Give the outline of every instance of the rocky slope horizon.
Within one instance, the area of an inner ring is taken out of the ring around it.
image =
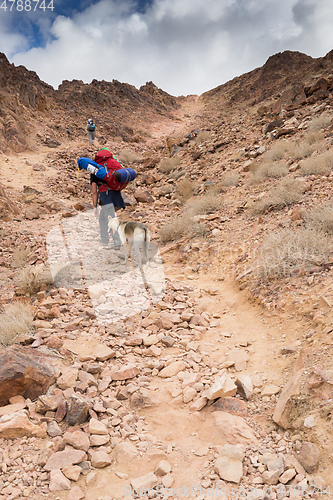
[[[26,148],[41,144],[47,144],[51,146],[62,140],[74,140],[84,137],[87,117],[93,116],[99,127],[100,136],[105,138],[119,136],[127,142],[135,142],[144,139],[147,134],[147,122],[151,123],[156,115],[170,119],[185,99],[192,99],[192,96],[173,97],[149,82],[138,89],[131,85],[114,80],[110,82],[93,80],[89,85],[77,80],[63,81],[57,90],[40,80],[36,73],[10,63],[4,54],[0,54],[1,123],[1,134],[0,151],[22,151]],[[324,57],[315,59],[298,52],[285,51],[271,56],[263,66],[202,94],[201,98],[208,109],[216,111],[220,106],[234,110],[241,106],[254,105],[273,98],[270,108],[271,113],[277,112],[282,107],[290,107],[313,101],[328,92],[333,70],[333,56],[331,51]],[[319,73],[324,80],[317,83]]]

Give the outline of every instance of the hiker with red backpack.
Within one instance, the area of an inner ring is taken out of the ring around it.
[[[124,209],[125,205],[121,192],[126,187],[129,182],[134,180],[136,176],[136,172],[131,168],[125,168],[114,156],[110,151],[104,148],[95,155],[94,161],[89,158],[81,157],[77,162],[80,170],[83,169],[90,172],[90,183],[92,187],[92,200],[94,209],[97,215],[98,198],[101,209],[99,215],[99,219],[101,243],[104,245],[109,245],[108,216],[115,218],[115,210]],[[121,245],[121,241],[117,232],[112,233],[114,248],[119,249]]]

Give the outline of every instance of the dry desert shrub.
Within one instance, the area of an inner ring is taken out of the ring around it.
[[[53,282],[50,272],[46,268],[43,264],[40,265],[32,266],[27,266],[20,271],[16,278],[16,284],[18,288],[18,292],[21,294],[28,294],[30,295],[36,293],[40,288],[42,284],[52,284]]]
[[[279,178],[284,176],[288,174],[288,167],[284,162],[280,161],[276,162],[272,162],[264,161],[263,163],[257,164],[257,168],[253,172],[249,179],[250,184],[260,183],[267,178]]]
[[[315,131],[310,131],[306,134],[304,138],[304,142],[310,144],[308,145],[313,145],[317,144],[323,140],[324,138],[324,134],[322,130],[313,130]]]
[[[193,183],[189,180],[189,179],[185,178],[181,180],[180,180],[177,185],[177,193],[179,198],[182,203],[184,203],[192,196],[194,189]]]
[[[126,163],[139,163],[142,159],[139,155],[131,151],[127,150],[123,150],[117,155],[117,159],[121,162]]]
[[[271,162],[272,161],[277,161],[281,160],[285,157],[287,152],[289,148],[289,143],[283,140],[275,143],[274,144],[271,148],[264,153],[263,153],[262,157],[263,161]]]
[[[190,217],[197,215],[204,215],[219,209],[222,205],[223,201],[221,196],[217,195],[214,189],[206,194],[200,198],[190,199],[186,204],[186,210],[190,215]]]
[[[333,151],[326,151],[326,152],[314,157],[312,157],[302,161],[300,164],[301,172],[304,175],[309,175],[313,174],[317,175],[328,174],[333,166]]]
[[[304,213],[304,219],[306,226],[311,228],[314,230],[321,231],[329,235],[333,235],[333,201],[331,204],[327,204],[316,207],[311,210]]]
[[[228,187],[237,185],[239,181],[240,176],[239,176],[238,172],[229,170],[231,171],[225,171],[221,176],[221,185],[224,187]]]
[[[180,162],[180,160],[176,158],[166,158],[162,159],[159,165],[159,168],[160,172],[164,173],[168,173],[175,169],[179,164]]]
[[[167,242],[179,239],[183,234],[190,226],[190,218],[187,213],[172,219],[163,226],[161,228],[159,232],[159,236],[162,243],[166,243]]]
[[[331,113],[326,112],[321,115],[311,120],[308,125],[308,131],[318,131],[323,129],[329,126],[332,122],[333,116]]]
[[[267,235],[259,249],[256,265],[256,273],[261,277],[279,277],[288,276],[301,270],[307,271],[312,267],[326,261],[331,247],[330,242],[326,235],[308,228],[300,228],[298,229],[284,229]]]
[[[196,220],[195,221],[195,216],[191,217],[190,213],[186,212],[180,216],[174,218],[163,226],[162,227],[159,232],[160,239],[162,243],[176,240],[180,238],[186,234],[189,238],[197,236],[203,236],[206,231],[205,227]]]
[[[248,208],[252,214],[259,214],[263,213],[267,210],[273,208],[282,208],[293,203],[298,202],[304,192],[304,185],[299,181],[295,179],[291,179],[285,178],[276,185],[265,197],[250,204]]]
[[[290,142],[289,144],[288,151],[290,159],[294,162],[302,159],[310,157],[314,152],[316,148],[315,144],[310,142],[311,141],[305,141],[301,143],[299,142]]]
[[[7,307],[0,315],[0,346],[4,347],[10,345],[15,342],[15,338],[19,335],[28,333],[33,330],[33,315],[28,305],[21,303],[15,303]]]
[[[179,239],[185,232],[190,237],[203,235],[205,231],[205,227],[196,220],[196,216],[203,215],[221,208],[222,202],[222,197],[213,193],[208,193],[200,198],[192,199],[186,203],[184,214],[174,218],[163,226],[162,227],[159,232],[159,236],[162,243]]]
[[[13,264],[16,268],[20,268],[25,266],[27,262],[27,260],[31,252],[29,249],[25,248],[23,249],[18,249],[14,251],[13,256]]]

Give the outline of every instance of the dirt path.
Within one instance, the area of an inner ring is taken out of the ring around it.
[[[235,377],[241,374],[248,374],[261,380],[257,393],[260,397],[255,397],[247,403],[246,421],[257,435],[266,440],[273,428],[271,418],[275,406],[274,399],[261,401],[260,392],[264,387],[273,385],[282,388],[292,372],[293,365],[298,355],[281,356],[281,348],[287,345],[299,345],[302,327],[293,320],[264,312],[261,307],[251,304],[243,293],[238,290],[232,282],[221,282],[215,275],[208,279],[197,279],[179,278],[182,270],[177,271],[171,259],[165,258],[164,270],[167,279],[193,289],[191,296],[198,299],[197,305],[201,310],[206,311],[215,319],[214,325],[199,337],[192,348],[203,357],[205,366],[218,372],[226,361],[236,361],[235,367],[229,368],[228,372]],[[216,447],[225,444],[221,429],[217,426],[213,407],[207,406],[199,412],[193,410],[180,399],[179,380],[154,377],[148,387],[156,397],[156,404],[146,409],[137,410],[138,417],[145,423],[145,440],[140,444],[145,453],[132,461],[120,462],[109,470],[98,470],[97,479],[89,486],[89,500],[107,499],[112,484],[112,498],[126,498],[126,493],[130,490],[129,479],[151,473],[161,460],[168,460],[172,466],[172,488],[192,492],[192,496],[197,496],[210,484],[209,477],[215,475],[211,465]],[[178,356],[181,351],[169,349],[169,354]],[[231,495],[231,484],[226,486],[227,498]],[[325,471],[321,475],[329,479]],[[234,493],[240,488],[235,486]],[[283,431],[279,437],[283,439]],[[180,494],[174,498],[181,498]]]

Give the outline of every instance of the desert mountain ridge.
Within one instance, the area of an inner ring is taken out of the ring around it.
[[[34,144],[64,139],[73,140],[84,137],[87,117],[92,116],[97,121],[101,137],[119,136],[128,142],[138,141],[146,132],[147,124],[152,123],[155,117],[172,118],[174,113],[185,100],[193,100],[193,95],[173,97],[149,82],[138,89],[131,85],[114,80],[110,82],[93,80],[89,85],[77,80],[63,81],[57,90],[40,80],[36,73],[10,63],[4,54],[0,54],[1,128],[0,151],[21,151]],[[285,51],[271,56],[263,66],[230,81],[202,94],[200,98],[208,109],[215,109],[224,106],[231,110],[236,109],[240,106],[251,106],[273,98],[272,112],[278,112],[281,107],[299,106],[309,98],[317,99],[319,90],[326,92],[326,88],[316,90],[316,96],[312,98],[314,92],[312,86],[318,76],[332,78],[333,68],[333,50],[324,57],[315,59],[298,52]]]

